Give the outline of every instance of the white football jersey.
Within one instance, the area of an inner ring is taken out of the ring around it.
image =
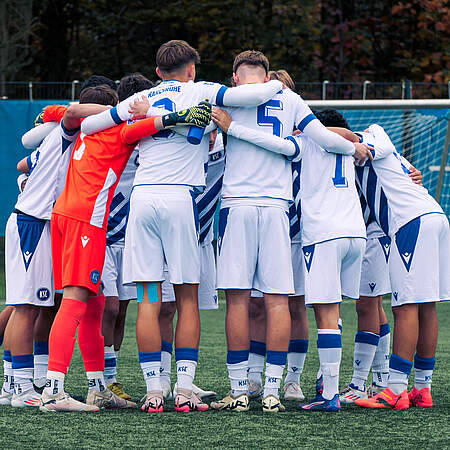
[[[68,165],[72,151],[73,145],[77,138],[78,134],[78,130],[70,131],[65,130],[62,123],[49,133],[35,152],[30,155],[28,164],[30,168],[29,176],[23,192],[19,195],[15,208],[24,213],[40,219],[50,220],[54,204],[57,199],[64,188]]]
[[[292,201],[292,179],[291,164],[284,155],[266,150],[251,143],[229,135],[227,141],[227,148],[226,165],[223,183],[222,199],[263,198]],[[283,138],[291,135],[295,127],[301,127],[300,123],[306,118],[312,115],[310,110],[300,96],[287,88],[279,92],[269,101],[257,107],[226,108],[235,122],[247,128],[278,136]]]
[[[206,186],[205,191],[196,197],[196,201],[198,209],[200,225],[200,245],[211,243],[213,239],[213,226],[214,217],[220,197],[222,186],[223,176],[225,165],[225,155],[222,134],[218,134],[213,150],[209,154],[209,159],[207,167]]]
[[[323,149],[305,135],[295,137],[302,149],[302,163],[300,181],[301,218],[302,245],[306,246],[338,238],[366,238],[366,229],[362,215],[360,202],[355,182],[354,160],[352,156],[330,153]]]
[[[205,179],[204,162],[207,158],[209,138],[205,136],[199,145],[193,145],[186,141],[186,137],[169,130],[163,130],[156,134],[143,139],[139,143],[140,155],[139,167],[136,174],[134,185],[153,184],[171,184],[186,185],[201,188],[205,187]],[[195,105],[204,100],[221,105],[221,100],[227,88],[218,83],[200,82],[181,82],[174,80],[170,81],[164,81],[155,87],[141,92],[118,104],[116,110],[119,120],[126,120],[130,118],[128,111],[129,104],[137,97],[147,96],[151,106],[165,109],[164,113],[168,111],[179,111]]]
[[[428,193],[427,189],[414,183],[408,175],[409,169],[400,155],[395,150],[387,134],[379,125],[371,125],[368,132],[358,133],[361,137],[362,142],[375,148],[374,161],[366,163],[363,167],[356,166],[357,181],[362,191],[371,215],[375,219],[386,235],[394,235],[398,229],[415,218],[430,213],[443,213],[442,207]],[[393,151],[378,158],[376,151],[377,145],[384,145],[385,142],[389,142]]]
[[[129,209],[130,198],[136,171],[139,165],[139,153],[137,148],[135,148],[128,161],[126,166],[116,187],[110,209],[107,230],[107,245],[117,245],[124,246],[125,234]]]

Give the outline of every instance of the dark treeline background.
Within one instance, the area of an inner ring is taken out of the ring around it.
[[[139,0],[0,0],[0,80],[68,81],[87,77],[93,73],[104,74],[116,79],[127,73],[138,71],[155,80],[155,54],[160,44],[171,39],[184,39],[199,50],[203,60],[198,73],[200,79],[223,81],[230,79],[233,56],[244,49],[259,49],[268,56],[274,69],[286,68],[297,81],[360,81],[366,79],[374,81],[398,81],[406,78],[417,81],[447,82],[450,74],[450,1],[434,0],[305,0],[299,1],[283,0],[224,0],[220,2],[205,0],[188,1],[166,0],[159,1]]]

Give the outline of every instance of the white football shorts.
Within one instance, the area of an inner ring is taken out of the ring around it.
[[[106,247],[104,268],[102,273],[103,293],[106,297],[117,297],[123,301],[137,298],[136,286],[123,286],[123,254],[124,248],[120,245],[111,245]]]
[[[130,201],[130,210],[125,239],[124,260],[124,283],[164,281],[164,263],[167,262],[170,282],[174,284],[198,284],[200,280],[200,270],[199,223],[196,203],[189,187],[176,185],[142,185],[134,187]]]
[[[54,305],[52,263],[51,250],[50,221],[39,219],[23,214],[12,213],[6,224],[5,242],[6,305],[29,305],[50,307]]]
[[[361,267],[366,244],[366,240],[362,238],[340,238],[303,247],[303,258],[305,281],[305,305],[341,303],[343,295],[352,298],[359,298]]]
[[[276,294],[293,294],[294,290],[289,231],[289,220],[287,212],[281,207],[240,205],[220,209],[219,225],[217,275],[217,289],[256,289],[263,293]]]
[[[450,300],[450,234],[448,218],[443,214],[433,213],[418,217],[400,228],[392,239],[391,253],[389,264],[389,268],[392,291],[391,303],[393,307],[414,303],[436,302]]]
[[[292,265],[293,271],[294,287],[295,293],[289,297],[304,296],[305,291],[304,282],[305,282],[304,278],[303,255],[302,249],[301,242],[291,242]],[[263,294],[259,291],[256,290],[252,290],[251,295],[252,298],[263,298]]]
[[[360,288],[360,296],[375,297],[391,292],[389,274],[389,266],[388,264],[391,246],[391,239],[387,236],[375,238],[368,238],[362,265]]]
[[[198,289],[198,304],[200,310],[214,310],[218,309],[218,294],[215,287],[216,273],[214,250],[212,242],[200,246],[201,258],[201,268],[200,281]],[[175,302],[175,295],[173,285],[168,280],[168,272],[165,270],[166,279],[162,284],[162,302]]]

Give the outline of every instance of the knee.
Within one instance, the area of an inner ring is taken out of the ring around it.
[[[378,303],[375,299],[365,298],[360,298],[356,303],[356,310],[358,317],[370,317],[368,316],[374,315],[378,316]]]
[[[160,315],[160,320],[165,321],[171,322],[173,319],[175,315],[177,308],[176,302],[164,302],[161,304]]]

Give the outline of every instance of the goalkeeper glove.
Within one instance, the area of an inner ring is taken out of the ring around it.
[[[197,126],[201,128],[205,128],[209,123],[211,119],[211,104],[207,102],[201,102],[199,105],[188,108],[187,109],[162,116],[162,121],[164,128],[169,127],[177,125],[193,125]]]
[[[36,117],[34,121],[34,125],[35,127],[44,123],[44,120],[45,106],[41,111]]]

